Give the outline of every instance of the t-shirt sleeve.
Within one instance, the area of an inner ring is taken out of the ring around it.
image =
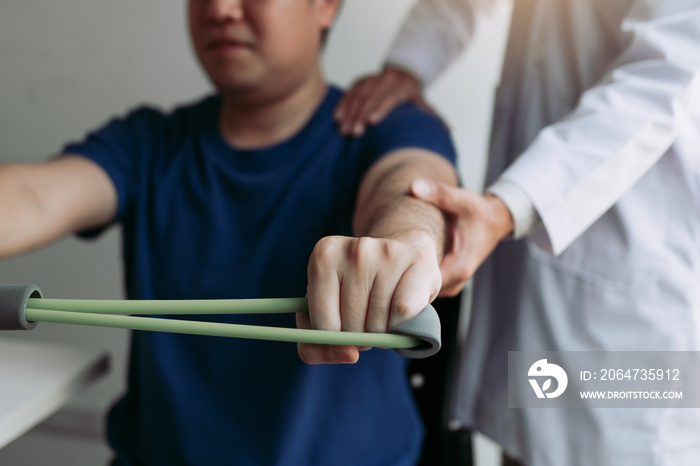
[[[155,132],[159,115],[157,111],[145,108],[141,108],[131,112],[124,117],[115,118],[100,128],[89,133],[82,141],[69,143],[62,150],[63,155],[69,154],[82,156],[91,160],[99,165],[108,175],[116,190],[118,198],[118,206],[114,221],[120,221],[133,203],[138,181],[138,172],[139,162],[148,152],[149,141]],[[83,232],[87,237],[102,230],[98,229],[94,232]]]
[[[444,157],[454,165],[456,165],[456,151],[447,126],[437,117],[411,104],[399,106],[381,122],[369,128],[363,141],[363,156],[366,168],[383,156],[396,150],[412,148],[423,149]]]

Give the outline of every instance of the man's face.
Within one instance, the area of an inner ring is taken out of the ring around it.
[[[321,32],[331,26],[337,6],[337,0],[189,0],[189,23],[193,46],[201,64],[217,88],[222,92],[239,92],[270,88],[280,90],[293,85],[317,69]]]

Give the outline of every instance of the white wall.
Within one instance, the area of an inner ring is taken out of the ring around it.
[[[164,0],[137,1],[63,0],[4,1],[0,6],[0,162],[40,160],[59,151],[65,142],[81,138],[86,131],[144,101],[166,108],[208,92],[209,86],[191,55],[185,25],[185,1]],[[103,412],[123,388],[128,332],[108,329],[72,327],[42,323],[34,331],[8,335],[12,337],[53,341],[113,352],[113,375],[71,404],[69,409],[44,426],[0,451],[0,465],[99,464],[110,455],[93,434],[101,426]],[[473,48],[428,91],[429,98],[450,123],[461,157],[461,172],[467,186],[478,189],[483,171],[492,91],[495,87],[509,8],[505,4],[494,17],[482,25]],[[49,298],[122,298],[119,234],[114,229],[97,241],[87,242],[69,238],[40,251],[0,263],[0,283],[37,283]],[[331,35],[323,62],[330,81],[347,86],[359,75],[378,68],[396,30],[413,2],[406,0],[346,0],[340,19]],[[74,428],[77,437],[66,432]]]

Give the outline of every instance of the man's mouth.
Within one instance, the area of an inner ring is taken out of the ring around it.
[[[231,38],[219,38],[208,42],[205,49],[209,51],[220,52],[233,51],[245,49],[250,49],[254,46],[249,42]]]

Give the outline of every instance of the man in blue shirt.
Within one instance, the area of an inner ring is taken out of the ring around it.
[[[62,157],[40,164],[0,166],[0,258],[25,251],[76,231],[89,236],[116,222],[122,223],[128,298],[135,299],[199,299],[309,296],[309,314],[296,317],[299,327],[342,331],[385,332],[413,316],[437,295],[441,282],[438,264],[443,252],[444,220],[438,210],[407,195],[409,181],[419,176],[455,185],[454,152],[446,130],[438,120],[413,107],[402,107],[361,139],[341,138],[330,117],[342,93],[324,82],[318,58],[321,34],[331,25],[339,2],[335,0],[189,0],[190,31],[196,55],[218,91],[215,95],[165,114],[149,108],[138,109],[66,147]],[[110,412],[108,434],[119,465],[227,464],[274,465],[413,465],[419,455],[422,429],[405,376],[406,361],[393,352],[352,347],[299,344],[298,352],[288,344],[144,332],[133,332],[128,391]],[[287,316],[215,316],[209,320],[272,326],[294,326]],[[357,363],[349,366],[315,363]]]

